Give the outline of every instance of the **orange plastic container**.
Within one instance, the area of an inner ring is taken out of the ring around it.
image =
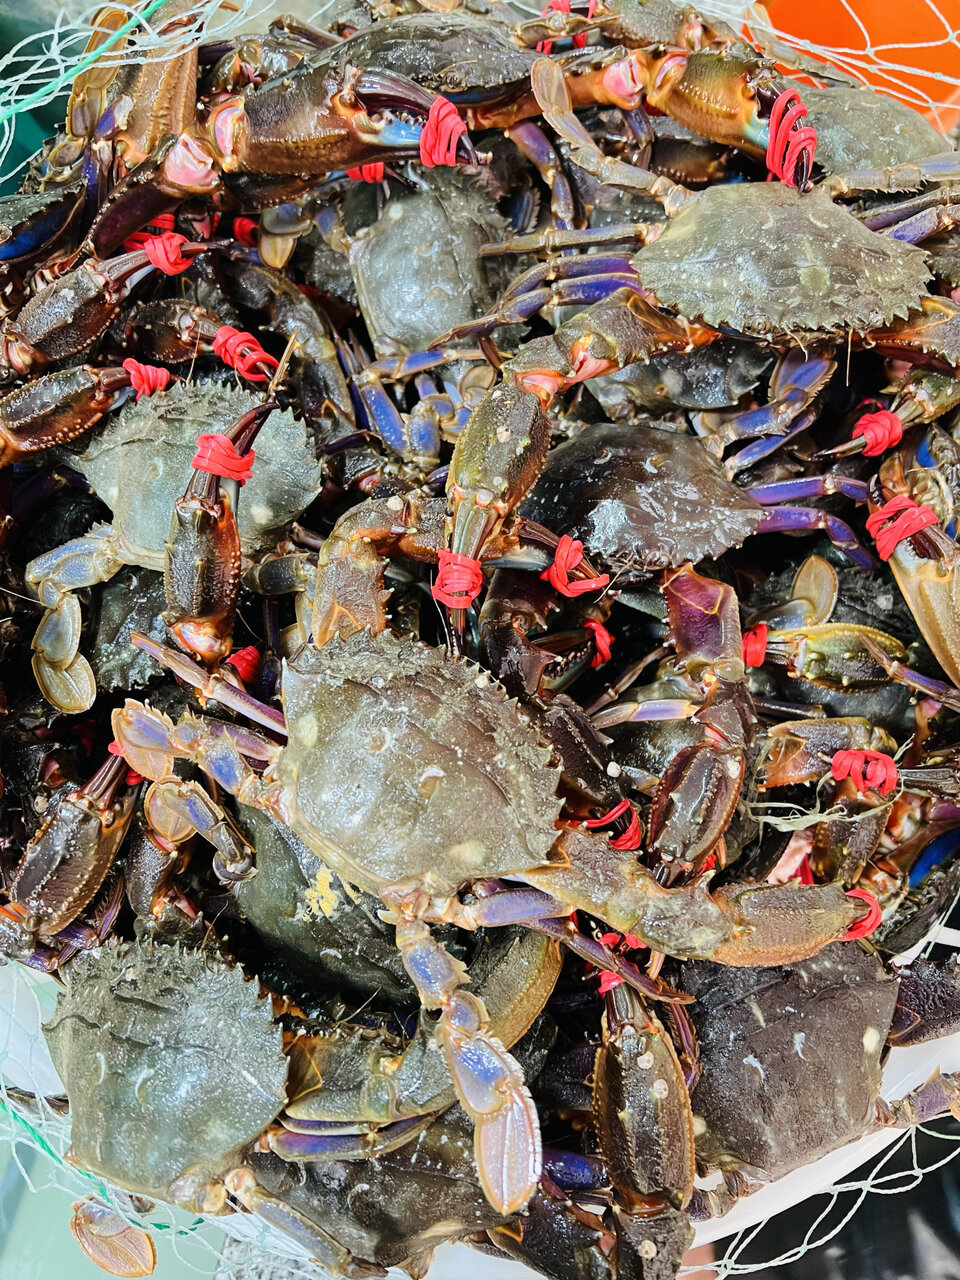
[[[954,127],[960,117],[960,0],[767,0],[766,9],[779,32],[819,45],[827,56],[836,50],[838,64],[867,81],[875,89],[891,93],[921,111],[945,133]]]

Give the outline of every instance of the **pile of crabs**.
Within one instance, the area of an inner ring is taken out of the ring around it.
[[[457,1238],[561,1280],[671,1280],[700,1220],[770,1180],[874,1129],[960,1112],[960,1078],[938,1073],[903,1099],[880,1096],[887,1050],[960,1027],[960,975],[952,956],[917,957],[960,893],[960,418],[960,159],[923,117],[814,63],[802,83],[720,23],[662,0],[553,0],[538,20],[498,2],[345,2],[322,31],[286,18],[263,32],[146,60],[117,9],[98,14],[87,67],[74,84],[64,127],[0,206],[0,450],[2,509],[0,952],[62,984],[45,1036],[67,1098],[10,1093],[12,1106],[69,1109],[74,1163],[131,1193],[207,1214],[254,1213],[335,1275],[424,1274],[436,1244]],[[194,16],[191,0],[171,0],[151,21],[172,50]]]

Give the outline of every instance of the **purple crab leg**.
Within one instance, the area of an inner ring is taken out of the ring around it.
[[[854,564],[865,570],[872,570],[878,567],[874,557],[861,546],[850,527],[836,516],[816,508],[773,506],[765,509],[760,524],[756,530],[757,534],[776,532],[799,532],[821,530],[826,533],[837,548],[845,552]]]
[[[554,227],[561,230],[571,229],[576,218],[577,206],[572,187],[563,169],[559,156],[542,129],[532,122],[524,121],[504,131],[518,149],[537,169],[551,193],[551,211]]]
[[[665,1002],[671,1005],[692,1003],[691,997],[670,987],[659,979],[651,976],[602,943],[579,933],[570,919],[545,918],[541,920],[528,922],[528,927],[561,941],[567,948],[599,969],[613,973],[646,998]]]
[[[437,339],[439,344],[475,336],[489,334],[500,325],[524,322],[548,305],[558,306],[584,304],[600,301],[608,297],[619,289],[626,288],[637,294],[644,294],[633,271],[626,273],[617,272],[584,276],[571,279],[559,279],[553,288],[539,288],[508,301],[503,307],[498,303],[494,310],[481,317],[449,331]]]
[[[400,381],[441,365],[457,361],[473,361],[486,359],[485,353],[478,348],[445,348],[434,348],[407,356],[385,356],[368,365],[367,369],[381,377],[394,381]]]
[[[370,1133],[315,1133],[311,1134],[293,1133],[286,1129],[270,1132],[267,1139],[270,1149],[284,1160],[308,1162],[327,1160],[351,1160],[368,1158],[397,1148],[410,1141],[433,1121],[434,1115],[429,1114],[394,1122]]]
[[[739,473],[748,470],[767,457],[786,446],[802,434],[818,416],[818,409],[814,407],[802,414],[787,433],[781,436],[761,437],[724,461],[724,472],[730,480]]]
[[[860,640],[871,655],[894,681],[914,690],[923,696],[933,699],[954,710],[960,711],[960,690],[951,685],[923,675],[900,662],[892,659],[869,636],[863,635]]]
[[[773,483],[748,487],[746,491],[753,499],[762,505],[778,505],[790,502],[831,495],[837,493],[858,502],[867,502],[869,495],[867,482],[840,475],[827,475],[795,478]]]
[[[662,224],[641,222],[568,231],[548,231],[513,237],[505,242],[488,244],[481,247],[480,256],[485,257],[515,254],[561,251],[566,248],[584,248],[620,244],[646,244],[654,231],[658,234],[662,231]]]
[[[549,261],[536,264],[514,279],[501,296],[497,306],[502,306],[505,302],[526,294],[536,287],[556,280],[611,273],[633,274],[631,256],[595,255],[582,255],[575,258]]]
[[[960,211],[942,206],[925,210],[905,219],[890,229],[886,234],[891,238],[905,243],[914,244],[955,227],[960,221]]]
[[[130,642],[154,658],[178,677],[211,699],[286,737],[285,719],[282,713],[254,698],[234,685],[226,678],[215,673],[210,676],[202,666],[183,654],[140,633],[132,633]]]

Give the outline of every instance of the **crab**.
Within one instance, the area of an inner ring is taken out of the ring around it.
[[[282,1053],[281,1027],[273,1022],[271,1006],[238,968],[214,952],[191,951],[178,945],[157,946],[148,941],[105,946],[75,959],[44,1035],[71,1104],[71,1160],[128,1190],[209,1212],[221,1211],[227,1200],[222,1178],[284,1106],[288,1063]],[[100,1080],[96,1090],[87,1087],[91,1077]]]
[[[701,884],[671,893],[629,858],[622,860],[603,838],[580,832],[556,835],[558,769],[529,719],[477,667],[411,640],[360,632],[317,649],[307,646],[283,669],[283,716],[178,654],[139,635],[133,639],[194,685],[288,736],[283,747],[239,726],[211,736],[205,724],[189,714],[177,722],[131,699],[113,714],[114,735],[131,767],[160,783],[178,813],[183,786],[171,773],[176,759],[191,759],[241,801],[280,817],[340,877],[379,897],[394,919],[403,963],[426,1007],[441,1010],[435,1031],[461,1102],[475,1121],[477,1166],[492,1204],[518,1209],[529,1198],[540,1171],[540,1140],[536,1114],[517,1064],[491,1034],[483,1002],[462,990],[463,971],[429,930],[431,921],[477,926],[566,916],[577,906],[669,953],[706,953],[733,964],[811,952],[846,932],[864,911],[836,887],[731,887],[717,900]],[[457,889],[507,876],[529,885],[461,902]],[[192,822],[206,832],[216,831],[223,814],[212,800]],[[470,824],[468,813],[484,813],[484,825]]]
[[[34,671],[44,696],[61,709],[78,712],[92,705],[97,690],[91,667],[79,648],[81,633],[80,606],[72,591],[108,580],[125,564],[163,570],[176,502],[189,479],[198,436],[256,409],[260,403],[243,392],[216,386],[176,385],[161,394],[129,405],[84,445],[83,451],[63,454],[70,466],[84,474],[115,515],[113,524],[96,526],[88,535],[36,558],[26,567],[26,578],[46,610],[34,641]],[[306,507],[320,488],[319,467],[307,442],[305,430],[287,414],[268,420],[259,437],[259,462],[238,509],[240,548],[250,556],[270,544],[293,517]],[[132,473],[150,480],[135,489],[126,483]]]
[[[904,1012],[898,1015],[898,977],[860,948],[828,948],[814,958],[777,969],[736,971],[702,963],[684,967],[684,987],[698,997],[691,1014],[700,1047],[701,1080],[692,1094],[698,1157],[707,1167],[720,1168],[729,1175],[743,1169],[751,1179],[773,1179],[886,1124],[905,1128],[960,1108],[960,1078],[939,1073],[902,1099],[888,1103],[880,1098],[880,1073],[885,1044],[899,1041],[905,1023],[915,1044],[925,1037],[921,1023],[926,1002],[916,984],[903,993]],[[702,1194],[699,1205],[725,1211],[730,1198],[722,1191]],[[785,1070],[789,1072],[790,1088],[782,1088]],[[727,1191],[737,1183],[728,1176]]]

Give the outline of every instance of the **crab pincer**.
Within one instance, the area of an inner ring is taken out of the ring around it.
[[[255,455],[251,446],[265,419],[278,405],[270,399],[238,419],[226,433],[201,436],[187,489],[176,503],[164,557],[164,583],[168,606],[167,620],[179,644],[200,657],[208,667],[216,666],[230,654],[241,568],[241,549],[236,517],[236,500],[239,488],[250,476]]]

